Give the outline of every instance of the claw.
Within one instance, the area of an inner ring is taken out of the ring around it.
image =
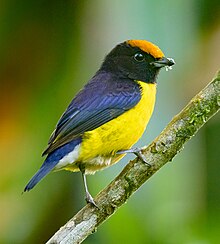
[[[87,203],[90,203],[97,208],[99,208],[95,202],[93,198],[88,191],[87,193],[86,191],[86,195],[85,199]]]
[[[121,150],[115,153],[118,154],[133,153],[143,162],[149,166],[150,168],[151,166],[152,165],[148,163],[145,156],[143,154],[141,150],[143,149],[140,148],[130,148],[132,149],[125,150]]]

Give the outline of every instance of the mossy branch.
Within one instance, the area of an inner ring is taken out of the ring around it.
[[[53,243],[72,243],[80,243],[92,233],[96,231],[97,227],[115,212],[120,206],[126,202],[133,193],[157,171],[168,162],[172,160],[175,155],[182,149],[184,144],[215,114],[217,113],[220,107],[220,70],[217,75],[200,93],[196,95],[184,109],[177,115],[173,119],[155,140],[147,147],[142,150],[147,160],[152,166],[150,167],[143,163],[137,158],[129,162],[118,176],[103,190],[95,197],[95,201],[99,207],[98,209],[90,204],[88,204],[82,209],[59,230],[54,235],[47,243],[49,244]]]

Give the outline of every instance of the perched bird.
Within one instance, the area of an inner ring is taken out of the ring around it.
[[[170,58],[166,58],[161,50],[155,45],[150,42],[143,40],[129,40],[117,45],[105,58],[100,68],[92,78],[77,95],[73,99],[61,117],[56,127],[49,140],[48,146],[42,154],[47,156],[41,167],[25,187],[24,191],[29,191],[44,177],[51,171],[55,171],[63,169],[75,172],[80,171],[82,172],[87,202],[96,205],[88,190],[86,179],[86,174],[93,174],[97,171],[105,168],[116,163],[127,153],[136,153],[144,162],[145,160],[139,149],[134,149],[130,148],[140,139],[148,123],[154,108],[156,92],[156,80],[159,72],[162,67],[170,67],[174,64],[174,60]]]

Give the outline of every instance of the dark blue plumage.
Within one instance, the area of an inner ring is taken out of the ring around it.
[[[141,98],[141,91],[139,85],[132,80],[120,78],[110,73],[99,71],[96,74],[75,97],[70,104],[67,109],[61,117],[48,143],[48,146],[43,155],[49,154],[48,155],[43,164],[36,174],[34,175],[25,188],[24,191],[28,191],[33,188],[36,184],[54,168],[62,158],[74,149],[81,141],[82,136],[84,132],[93,130],[111,120],[117,117],[136,105]]]
[[[31,179],[24,189],[24,191],[28,191],[32,189],[37,183],[53,169],[61,159],[69,153],[74,150],[75,147],[81,143],[81,138],[78,138],[54,150],[52,153],[48,154],[48,155],[41,167],[37,172]]]
[[[69,142],[82,135],[84,132],[93,130],[124,113],[126,111],[135,106],[141,100],[141,91],[139,85],[132,80],[131,79],[119,77],[111,73],[108,73],[104,71],[99,71],[85,86],[76,96],[72,101],[65,112],[60,119],[53,134],[50,138],[48,148],[44,151],[43,156],[51,152],[57,148]]]

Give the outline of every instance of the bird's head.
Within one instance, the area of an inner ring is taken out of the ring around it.
[[[124,42],[117,45],[106,57],[101,68],[101,70],[112,72],[118,76],[135,80],[143,81],[149,83],[155,83],[157,75],[162,67],[170,67],[175,64],[174,60],[170,58],[166,58],[163,53],[159,48],[159,47],[150,42],[143,40],[129,40]]]

